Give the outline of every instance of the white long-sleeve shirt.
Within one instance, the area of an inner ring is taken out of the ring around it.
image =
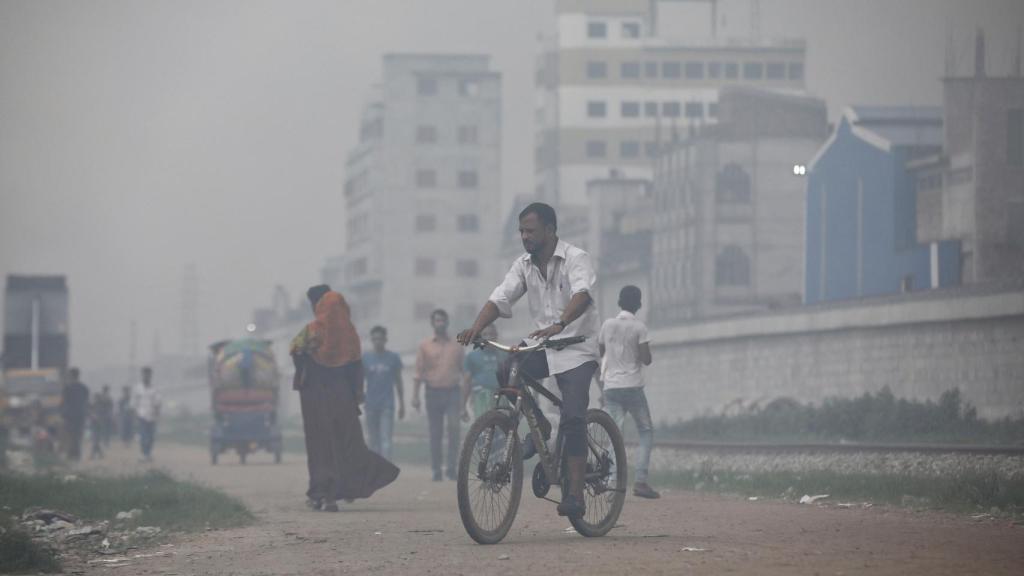
[[[527,253],[515,260],[502,283],[492,292],[489,300],[496,305],[501,316],[507,318],[512,316],[512,307],[523,295],[527,296],[530,313],[537,329],[547,328],[559,320],[574,295],[586,291],[595,302],[594,288],[596,283],[596,275],[588,253],[560,239],[557,245],[553,257],[548,261],[546,279]],[[599,357],[597,338],[600,326],[596,305],[592,302],[581,316],[567,326],[554,339],[584,336],[588,339],[582,344],[570,346],[560,351],[549,349],[545,350],[550,374],[554,375],[573,369],[588,361],[597,361]]]

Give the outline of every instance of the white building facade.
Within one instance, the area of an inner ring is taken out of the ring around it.
[[[429,316],[436,307],[448,310],[455,328],[471,320],[499,274],[495,260],[500,199],[501,77],[491,69],[487,55],[418,55],[398,54],[384,56],[383,80],[363,112],[359,144],[348,154],[345,194],[347,240],[344,254],[330,260],[323,271],[324,280],[343,292],[351,305],[354,321],[362,336],[377,324],[387,327],[392,348],[402,353],[414,350],[416,343],[430,333]]]
[[[545,42],[537,66],[535,168],[537,197],[557,205],[585,203],[587,181],[605,177],[613,167],[629,178],[651,178],[651,159],[657,152],[659,143],[671,130],[682,131],[717,122],[719,90],[725,86],[741,84],[777,89],[804,89],[805,44],[798,40],[769,41],[666,38],[657,34],[657,0],[558,0],[555,4],[556,29]]]

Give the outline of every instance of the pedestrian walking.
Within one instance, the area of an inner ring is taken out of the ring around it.
[[[152,381],[153,371],[149,366],[141,368],[141,381],[135,388],[131,397],[131,403],[139,430],[140,446],[144,462],[152,462],[152,451],[155,441],[157,423],[160,413],[162,401],[161,396],[154,386]]]
[[[366,384],[366,395],[364,412],[369,448],[390,461],[392,457],[392,442],[395,413],[395,397],[397,392],[398,404],[398,419],[404,419],[404,387],[402,377],[403,366],[400,357],[395,353],[386,349],[387,337],[387,329],[381,326],[374,326],[370,333],[373,350],[364,353],[362,358]]]
[[[472,405],[473,417],[478,418],[494,406],[493,397],[499,386],[498,375],[499,370],[507,357],[505,353],[489,347],[473,350],[466,354],[464,363],[463,396],[463,405],[464,419],[468,419],[467,404]],[[498,335],[496,327],[492,324],[481,332],[480,337],[486,340],[497,341]]]
[[[104,447],[108,447],[115,428],[113,399],[110,393],[110,389],[109,385],[104,385],[101,390],[100,394],[95,399],[95,406],[97,414],[101,442]]]
[[[648,485],[649,465],[653,442],[653,427],[649,406],[644,390],[644,367],[652,363],[647,326],[635,316],[641,307],[642,291],[636,286],[629,285],[621,288],[618,303],[621,310],[616,317],[608,319],[603,323],[599,336],[599,347],[603,360],[603,375],[598,381],[602,388],[603,400],[608,412],[621,430],[627,414],[631,415],[639,436],[638,456],[636,460],[633,492],[635,496],[653,499],[659,498],[660,494]]]
[[[421,343],[417,351],[416,368],[412,405],[418,412],[420,408],[420,387],[426,387],[425,400],[430,440],[431,461],[434,481],[441,481],[442,437],[447,423],[448,451],[444,458],[446,475],[451,480],[456,480],[456,462],[460,444],[462,402],[461,386],[464,355],[462,347],[448,335],[449,319],[446,310],[438,309],[432,312],[430,319],[434,335]]]
[[[315,317],[292,341],[291,352],[297,370],[292,386],[299,391],[305,438],[309,476],[307,503],[315,510],[338,511],[337,501],[369,497],[377,490],[393,482],[400,472],[394,464],[367,448],[359,418],[359,405],[363,400],[363,370],[360,340],[350,319],[350,310],[342,295],[326,285],[317,285],[306,291]]]
[[[90,456],[90,460],[103,459],[103,447],[102,442],[103,438],[102,427],[102,418],[101,414],[102,406],[101,393],[94,393],[89,408],[89,426],[91,445]]]
[[[89,391],[87,386],[80,381],[80,373],[78,368],[70,368],[62,392],[61,412],[64,430],[64,436],[67,444],[66,448],[68,458],[74,461],[81,460],[81,447],[89,406]]]
[[[130,446],[134,437],[135,429],[135,416],[132,408],[131,393],[131,386],[124,386],[122,389],[122,394],[118,401],[118,415],[119,433],[122,441],[126,448]]]

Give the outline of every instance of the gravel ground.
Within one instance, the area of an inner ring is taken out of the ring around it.
[[[656,448],[652,453],[651,470],[678,471],[709,470],[742,473],[827,471],[841,473],[876,474],[880,475],[901,474],[924,477],[946,476],[967,470],[980,472],[991,471],[1004,478],[1013,479],[1024,479],[1024,456],[1015,455],[965,454],[942,454],[911,452],[805,452],[752,450],[748,451],[697,450]]]

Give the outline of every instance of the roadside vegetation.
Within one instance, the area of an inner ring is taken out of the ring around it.
[[[651,481],[657,485],[700,491],[704,490],[758,497],[777,498],[798,501],[804,495],[826,494],[828,503],[884,504],[923,509],[937,509],[960,513],[990,513],[994,516],[1004,515],[1020,517],[1024,512],[1024,478],[1007,477],[993,471],[963,470],[951,475],[926,477],[907,473],[877,474],[838,472],[828,470],[744,472],[706,468],[698,470],[651,471]]]
[[[95,533],[97,538],[103,538],[109,526],[115,524],[123,532],[142,526],[159,528],[158,533],[184,532],[235,527],[252,522],[253,516],[240,501],[216,490],[193,483],[176,480],[167,474],[155,471],[140,475],[116,477],[66,476],[49,473],[31,475],[2,471],[0,475],[0,502],[2,506],[0,525],[0,573],[59,570],[60,564],[55,550],[44,541],[31,538],[25,526],[17,523],[26,511],[37,509],[51,510],[76,517],[81,525],[103,526]],[[130,519],[118,521],[118,514],[133,510],[139,511]]]
[[[658,438],[712,441],[761,442],[841,442],[985,444],[990,445],[1024,445],[1024,419],[980,420],[973,406],[963,401],[958,388],[945,392],[937,402],[899,399],[887,387],[874,394],[868,393],[856,398],[831,398],[818,405],[804,404],[790,398],[778,398],[764,405],[734,405],[720,414],[703,416],[660,426]]]

